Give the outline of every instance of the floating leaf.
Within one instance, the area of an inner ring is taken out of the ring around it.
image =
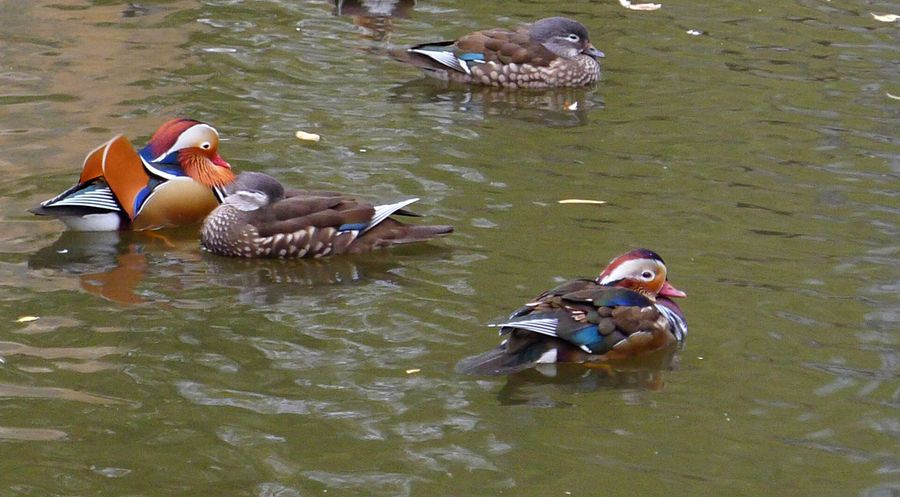
[[[39,319],[39,317],[35,316],[21,316],[23,317],[19,317],[16,321],[18,323],[22,323],[35,321]]]
[[[879,21],[884,22],[894,22],[900,20],[900,15],[892,14],[881,14],[881,15],[869,12],[873,18]]]
[[[321,139],[320,135],[314,133],[310,133],[302,131],[298,131],[294,134],[300,140],[317,142]]]
[[[579,199],[564,199],[557,202],[560,204],[576,204],[599,205],[603,205],[607,203],[606,201],[597,200]]]
[[[633,4],[628,0],[619,0],[619,3],[624,7],[631,10],[638,10],[645,11],[656,10],[661,8],[661,4],[649,3]]]

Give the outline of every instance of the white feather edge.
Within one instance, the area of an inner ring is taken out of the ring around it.
[[[538,318],[540,319],[535,319],[492,324],[488,326],[497,328],[510,327],[522,329],[554,337],[558,337],[556,331],[558,324],[558,319],[554,318]]]
[[[461,60],[451,52],[445,51],[435,51],[413,48],[408,50],[410,52],[426,56],[447,67],[464,73],[471,76],[471,72],[466,62]]]
[[[73,195],[66,196],[61,198],[59,196],[41,203],[42,207],[78,206],[103,209],[115,212],[120,212],[121,210],[110,188],[106,187],[85,192],[77,192]]]
[[[375,213],[369,223],[363,231],[363,233],[373,228],[386,219],[395,212],[419,200],[419,198],[413,198],[391,204],[378,205],[374,207]]]
[[[676,340],[680,342],[685,340],[688,332],[686,323],[680,316],[670,309],[662,305],[656,305],[657,309],[672,323],[675,330],[675,334]]]

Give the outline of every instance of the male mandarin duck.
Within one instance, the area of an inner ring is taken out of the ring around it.
[[[69,229],[83,231],[110,231],[122,229],[135,230],[198,223],[224,199],[224,187],[232,182],[235,177],[230,165],[218,154],[219,136],[215,128],[205,123],[188,119],[174,119],[162,125],[153,135],[145,147],[137,152],[125,136],[119,135],[89,153],[85,159],[78,183],[55,197],[45,201],[30,211],[36,214],[58,217]]]
[[[228,197],[204,221],[201,232],[201,244],[204,249],[219,255],[245,257],[299,258],[365,252],[378,248],[404,243],[421,242],[453,232],[452,226],[407,225],[391,217],[395,214],[415,216],[403,208],[419,199],[410,199],[392,204],[376,206],[336,192],[313,192],[285,189],[275,178],[259,172],[246,172],[237,176],[236,181],[228,187]]]
[[[505,374],[517,372],[541,364],[564,362],[588,363],[620,359],[652,352],[684,340],[687,333],[687,323],[681,310],[671,298],[687,297],[685,293],[668,284],[666,267],[661,257],[649,249],[636,249],[617,257],[594,279],[575,279],[546,292],[513,313],[508,320],[495,325],[506,338],[498,347],[485,353],[462,360],[456,367],[459,372],[481,374]]]
[[[392,55],[402,61],[423,69],[426,75],[454,82],[512,88],[544,88],[585,86],[596,82],[600,75],[600,65],[597,59],[605,56],[591,44],[587,30],[580,22],[564,17],[549,17],[513,30],[498,28],[474,32],[456,40],[417,45],[404,50],[392,50]]]

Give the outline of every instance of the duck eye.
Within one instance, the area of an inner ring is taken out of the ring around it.
[[[205,142],[201,144],[201,148],[205,150],[209,150],[211,147],[211,143],[207,142]]]
[[[577,34],[571,33],[566,37],[567,40],[571,42],[576,43],[580,41],[580,37]]]
[[[654,276],[654,273],[650,271],[645,271],[641,273],[641,278],[645,280],[652,280]]]

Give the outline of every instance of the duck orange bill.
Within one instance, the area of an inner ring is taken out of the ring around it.
[[[688,297],[686,293],[673,287],[668,281],[665,281],[663,286],[657,295],[666,297],[677,298],[683,298]]]

